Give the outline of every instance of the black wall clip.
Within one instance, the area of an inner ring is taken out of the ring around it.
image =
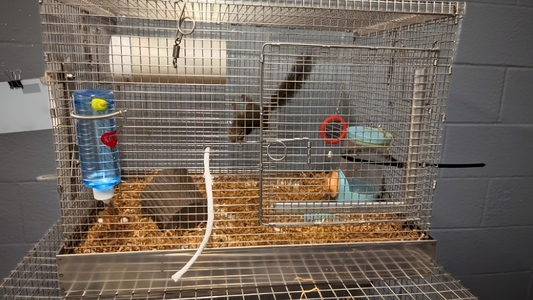
[[[7,70],[4,72],[8,78],[8,83],[11,89],[16,89],[20,88],[23,89],[23,85],[21,81],[21,70],[19,69],[15,69],[17,70]]]

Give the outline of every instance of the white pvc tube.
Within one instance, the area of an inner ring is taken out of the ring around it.
[[[208,215],[207,226],[205,234],[202,242],[200,246],[194,255],[184,267],[179,271],[172,275],[172,279],[176,282],[185,274],[200,255],[203,250],[207,244],[209,239],[212,232],[214,220],[214,205],[212,187],[213,182],[213,178],[210,173],[209,162],[209,154],[211,148],[207,147],[204,152],[204,175],[206,188],[207,198]]]
[[[181,44],[180,54],[177,63],[178,67],[174,68],[172,55],[175,42],[173,38],[167,38],[113,35],[110,40],[109,49],[110,70],[115,82],[150,83],[226,84],[226,41],[222,40],[184,38]]]

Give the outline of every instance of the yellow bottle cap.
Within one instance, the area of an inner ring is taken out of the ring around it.
[[[102,111],[106,109],[107,107],[107,101],[99,98],[94,98],[93,100],[92,98],[91,104],[92,108],[98,111]]]

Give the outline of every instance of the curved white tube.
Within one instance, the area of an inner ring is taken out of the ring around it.
[[[211,148],[207,147],[204,152],[204,175],[206,188],[207,198],[208,215],[207,226],[205,234],[202,242],[200,246],[194,255],[184,267],[179,271],[172,275],[172,279],[176,282],[183,276],[197,259],[207,244],[207,243],[212,232],[214,220],[214,205],[212,187],[213,182],[213,178],[210,173],[209,162],[209,154]]]

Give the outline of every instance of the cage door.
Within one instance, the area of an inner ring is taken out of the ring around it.
[[[265,225],[303,225],[331,223],[336,224],[382,222],[389,224],[408,222],[419,224],[425,223],[424,207],[431,202],[431,181],[436,174],[423,163],[437,159],[441,122],[439,116],[443,107],[435,88],[444,80],[443,69],[438,63],[438,48],[376,47],[349,45],[323,45],[282,43],[272,44],[263,45],[260,62],[260,146],[259,219]],[[339,121],[342,126],[329,126],[328,120]],[[324,127],[338,132],[324,133]],[[385,135],[377,141],[375,135]]]

